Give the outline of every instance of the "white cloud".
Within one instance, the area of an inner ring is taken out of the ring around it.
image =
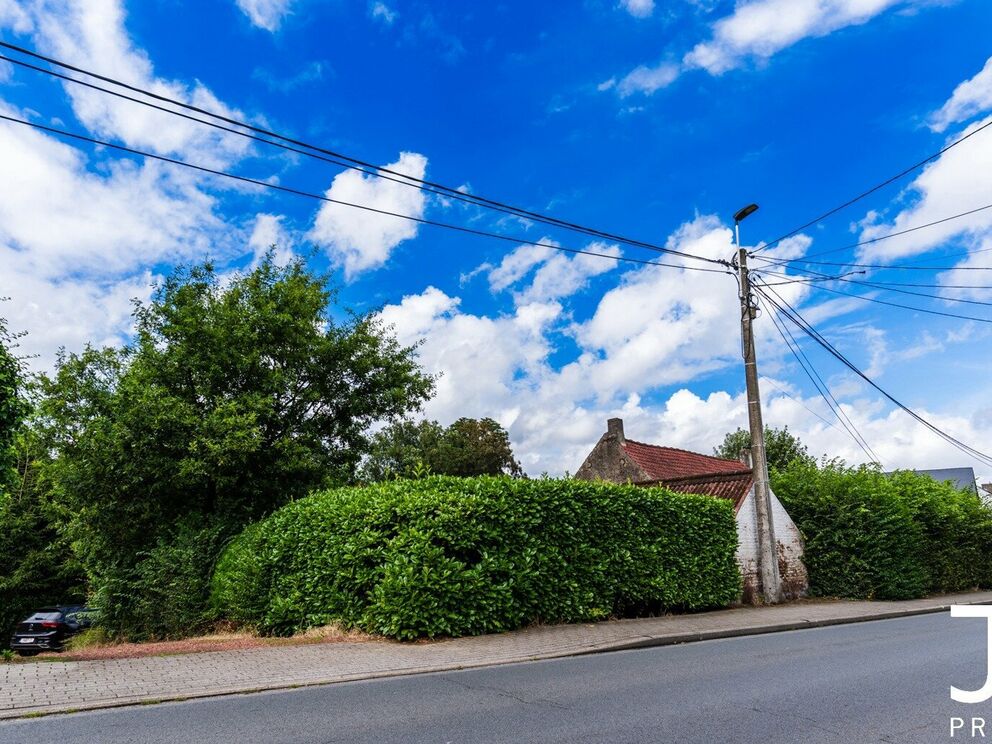
[[[35,0],[24,4],[22,12],[28,15],[36,43],[41,50],[66,61],[123,81],[230,117],[244,119],[244,114],[224,104],[203,84],[196,82],[190,85],[156,76],[153,65],[145,51],[135,46],[126,32],[124,10],[119,0],[89,0],[84,3],[74,3],[67,0]],[[93,90],[65,83],[65,88],[76,114],[86,127],[101,137],[122,139],[131,146],[161,154],[184,156],[206,165],[222,166],[241,158],[250,151],[249,140],[229,134]],[[24,22],[13,16],[14,27]],[[12,20],[0,14],[0,23]]]
[[[102,279],[69,276],[54,278],[40,273],[27,254],[0,243],[0,262],[5,268],[0,274],[0,295],[12,298],[0,306],[11,330],[29,332],[19,342],[18,352],[32,357],[29,364],[36,369],[50,369],[54,363],[56,351],[61,347],[78,352],[88,343],[100,346],[121,346],[133,327],[132,298],[148,300],[154,278],[148,271]]]
[[[383,309],[383,318],[394,326],[402,344],[422,343],[417,352],[426,370],[441,374],[436,397],[427,404],[425,414],[446,423],[460,416],[492,416],[508,428],[516,451],[530,474],[574,472],[602,432],[608,416],[622,415],[631,438],[708,452],[730,431],[747,423],[744,394],[717,391],[702,397],[684,388],[659,401],[653,398],[661,388],[697,382],[706,370],[741,369],[736,284],[727,276],[648,266],[627,270],[619,286],[603,295],[589,318],[567,327],[566,293],[536,291],[539,273],[560,255],[522,246],[509,253],[498,266],[485,268],[497,291],[515,287],[519,300],[512,313],[488,316],[467,311],[460,300],[432,287]],[[962,456],[901,413],[888,413],[878,400],[863,397],[843,405],[888,467],[927,466],[962,463]],[[862,463],[866,457],[841,427],[827,425],[809,409],[832,421],[831,415],[819,398],[807,399],[783,381],[764,386],[766,422],[774,426],[788,425],[813,451]],[[700,217],[677,230],[666,245],[706,256],[728,256],[731,250],[731,231],[712,217]],[[992,417],[966,418],[922,412],[965,441],[980,443],[992,436]],[[765,370],[784,371],[792,362],[778,343],[770,323],[758,325],[759,354]],[[880,364],[914,359],[953,341],[923,336],[908,348],[892,350],[879,339],[876,358]],[[572,334],[578,348],[572,361],[563,365],[549,361],[562,331]],[[799,284],[777,288],[793,304],[801,302],[808,289]],[[844,311],[833,302],[803,309],[804,314],[829,316]],[[786,251],[804,250],[810,239],[805,237]],[[865,396],[864,387],[856,386],[845,394]]]
[[[696,45],[684,58],[685,66],[702,68],[713,74],[720,74],[739,65],[749,57],[765,59],[805,38],[824,36],[842,28],[865,23],[891,7],[899,5],[921,5],[930,0],[753,0],[738,4],[733,14],[717,21],[712,27],[712,40]]]
[[[0,180],[0,241],[29,252],[35,270],[46,278],[73,274],[104,274],[126,272],[161,261],[226,251],[232,243],[223,237],[223,223],[214,213],[215,199],[199,191],[187,174],[151,161],[142,165],[124,159],[103,166],[106,175],[90,171],[90,162],[79,150],[22,125],[6,124],[0,128],[0,161],[9,169],[7,178]],[[12,111],[13,116],[24,117],[20,112]]]
[[[649,95],[671,84],[679,75],[679,65],[664,62],[652,67],[640,66],[631,71],[616,84],[617,89],[622,98],[638,93]],[[602,86],[606,83],[600,85],[601,90],[609,89]]]
[[[10,28],[15,32],[19,34],[24,34],[29,32],[33,26],[30,16],[15,0],[0,0],[0,27],[5,27]]]
[[[992,276],[992,229],[981,240],[973,242],[974,249],[973,253],[957,264],[955,269],[938,274],[938,282],[946,287],[942,291],[943,296],[948,297],[971,299],[983,301],[992,301],[992,290],[989,286],[988,277]],[[968,289],[955,289],[954,286],[964,286]],[[977,271],[973,269],[984,269],[987,271]],[[976,276],[982,278],[976,281]]]
[[[282,22],[289,13],[293,0],[236,0],[236,4],[255,26],[274,33],[278,30]]]
[[[617,268],[618,263],[609,257],[620,257],[622,253],[617,245],[594,242],[587,245],[582,250],[601,255],[571,254],[554,249],[560,244],[548,238],[542,238],[539,245],[523,244],[504,256],[499,265],[483,264],[462,277],[466,282],[478,273],[487,272],[490,288],[495,292],[502,291],[517,283],[533,271],[534,275],[529,283],[514,293],[515,302],[519,305],[535,302],[544,302],[568,297],[585,287],[589,279]]]
[[[992,57],[990,57],[981,71],[972,78],[961,83],[955,88],[952,95],[939,111],[935,112],[931,118],[931,126],[934,131],[943,132],[952,124],[962,122],[976,115],[992,109]]]
[[[396,217],[379,214],[338,204],[324,203],[318,211],[309,238],[325,248],[330,258],[343,267],[348,278],[383,265],[397,245],[416,236],[418,231],[417,223]],[[325,195],[329,198],[350,203],[369,205],[377,209],[419,218],[423,216],[426,198],[422,191],[403,184],[348,170],[336,176]],[[398,161],[385,167],[415,179],[424,179],[428,162],[426,157],[417,153],[403,152]]]
[[[214,200],[200,191],[185,175],[152,162],[141,166],[126,160],[104,165],[98,175],[82,152],[33,130],[9,124],[0,127],[0,159],[9,169],[10,177],[0,181],[0,295],[12,298],[2,307],[12,329],[30,332],[22,344],[29,353],[41,355],[35,366],[49,366],[59,345],[78,351],[86,341],[102,344],[117,344],[130,327],[130,297],[147,297],[151,278],[145,267],[178,261],[229,257],[237,248],[237,233],[216,216]]]
[[[373,19],[381,21],[388,26],[393,24],[398,19],[398,12],[391,8],[383,2],[377,1],[369,4],[369,14]]]
[[[940,0],[741,0],[730,15],[721,18],[711,25],[711,39],[697,44],[683,56],[680,63],[662,62],[654,66],[641,65],[617,82],[614,77],[598,85],[599,91],[615,88],[622,97],[640,93],[649,95],[671,84],[684,71],[700,68],[716,76],[740,66],[750,59],[766,60],[778,52],[806,38],[826,36],[842,28],[865,23],[887,10],[896,7],[913,8],[936,4]],[[637,0],[624,0],[625,7],[637,16],[633,9],[643,9],[654,4]]]
[[[650,16],[654,10],[654,0],[621,0],[621,6],[629,13],[633,16],[639,18],[645,18]]]
[[[911,202],[890,220],[881,220],[877,214],[871,214],[862,224],[861,241],[932,222],[988,204],[987,194],[992,193],[992,139],[978,135],[967,142],[946,152],[936,161],[927,166],[906,190],[902,200]],[[962,237],[972,245],[992,228],[992,209],[974,214],[863,247],[859,256],[879,260],[889,260],[918,254],[932,249],[955,237]],[[954,134],[952,139],[957,139],[992,120],[988,117],[972,124],[961,133]]]
[[[253,263],[258,263],[269,250],[273,250],[273,259],[276,265],[285,266],[295,257],[292,238],[282,223],[285,218],[281,215],[259,213],[256,217],[248,244],[254,255]]]

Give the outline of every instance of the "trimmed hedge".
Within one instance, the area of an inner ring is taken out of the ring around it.
[[[664,490],[569,480],[431,477],[321,492],[286,506],[246,530],[225,550],[214,573],[212,598],[218,616],[256,626],[265,633],[285,634],[332,622],[402,639],[479,634],[508,630],[539,622],[576,622],[674,609],[687,610],[726,605],[738,599],[741,587],[736,559],[737,533],[731,502],[700,496],[676,494]]]
[[[808,571],[811,595],[872,599],[910,599],[932,593],[957,591],[992,586],[992,512],[972,493],[965,492],[926,476],[906,471],[887,476],[872,467],[848,468],[837,462],[825,463],[821,468],[795,461],[786,470],[772,473],[772,487],[805,538],[804,561]]]

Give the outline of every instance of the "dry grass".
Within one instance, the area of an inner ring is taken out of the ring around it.
[[[72,644],[64,653],[44,653],[23,661],[82,661],[105,660],[250,649],[278,646],[288,646],[346,642],[350,643],[365,642],[382,639],[357,631],[348,631],[332,625],[309,629],[292,637],[282,638],[263,637],[245,630],[236,631],[225,629],[201,636],[178,640],[135,643],[116,642],[88,636],[78,645]]]

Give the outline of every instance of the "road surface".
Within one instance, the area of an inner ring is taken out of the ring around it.
[[[969,736],[971,718],[989,718],[988,739],[992,741],[992,702],[970,705],[951,702],[948,688],[979,689],[986,679],[986,635],[984,619],[951,619],[948,613],[480,669],[93,712],[0,723],[0,742],[60,743],[257,742],[437,742],[727,742],[838,743],[982,741]],[[950,737],[951,717],[966,719],[965,729]]]

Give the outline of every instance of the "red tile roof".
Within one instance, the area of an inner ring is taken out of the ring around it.
[[[719,458],[674,448],[657,446],[626,440],[623,447],[628,456],[649,475],[649,479],[642,485],[655,484],[665,486],[676,492],[701,494],[730,499],[736,512],[750,490],[752,483],[752,469],[740,461]]]
[[[739,509],[744,499],[750,491],[752,484],[752,475],[750,470],[741,473],[706,475],[687,478],[658,481],[656,485],[661,485],[679,493],[690,493],[730,499],[733,503],[735,512]]]
[[[630,440],[625,440],[623,447],[627,455],[648,474],[650,480],[667,480],[706,475],[734,473],[750,473],[750,468],[739,461],[723,459],[674,448],[650,445]]]

